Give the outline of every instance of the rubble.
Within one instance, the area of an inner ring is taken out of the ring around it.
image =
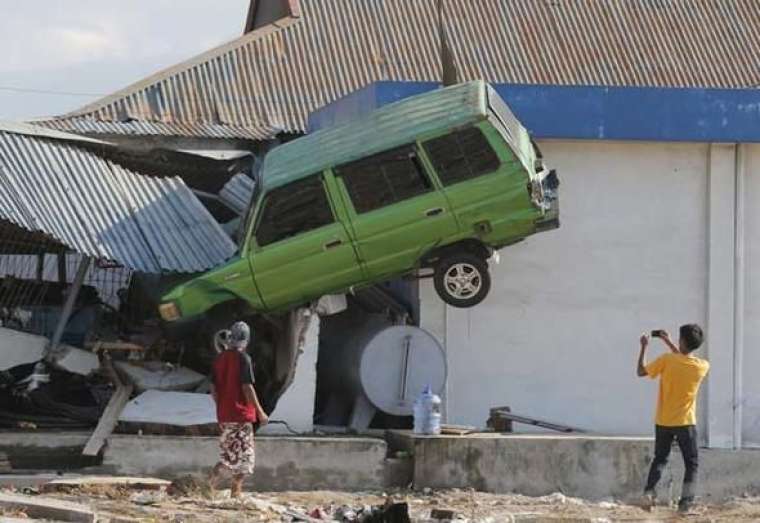
[[[127,404],[119,417],[119,421],[134,423],[157,424],[184,427],[203,425],[216,424],[216,413],[214,403],[210,395],[204,394],[166,391],[148,390]]]
[[[36,336],[10,329],[0,327],[0,338],[3,347],[2,356],[0,359],[0,371],[6,371],[20,365],[32,363],[39,361],[43,357],[48,340],[41,336]]]
[[[18,511],[29,517],[49,520],[92,523],[96,522],[96,513],[89,508],[83,505],[40,496],[29,496],[4,492],[0,492],[0,509],[4,510]]]
[[[186,367],[177,367],[165,362],[157,361],[144,362],[140,364],[123,361],[116,361],[112,364],[118,372],[126,376],[127,380],[134,385],[137,392],[144,392],[148,390],[169,391],[187,391],[194,390],[205,380],[205,376]]]
[[[68,346],[63,346],[60,349],[53,363],[58,368],[65,371],[83,376],[88,376],[99,370],[100,364],[97,355],[91,352]]]
[[[79,477],[55,479],[46,483],[40,487],[40,491],[44,493],[59,492],[70,492],[81,489],[108,487],[125,488],[132,490],[151,491],[159,491],[168,487],[171,483],[171,481],[155,478],[122,477],[118,476],[83,476]]]

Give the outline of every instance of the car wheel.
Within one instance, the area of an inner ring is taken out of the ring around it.
[[[434,282],[436,290],[443,301],[455,307],[464,308],[475,306],[484,300],[490,290],[491,280],[487,261],[473,254],[467,253],[458,253],[442,259],[435,268]]]

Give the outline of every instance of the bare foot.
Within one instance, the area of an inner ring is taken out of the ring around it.
[[[232,482],[231,491],[231,497],[235,498],[239,498],[242,492],[242,488],[244,477],[243,475],[235,475]]]

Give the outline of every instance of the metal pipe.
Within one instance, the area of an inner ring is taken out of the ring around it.
[[[745,228],[745,159],[744,148],[743,144],[737,144],[735,151],[735,201],[734,254],[734,320],[733,397],[733,445],[735,449],[742,449],[743,411],[743,375],[744,341],[745,285],[744,234]]]
[[[75,278],[71,285],[60,317],[57,324],[56,329],[50,343],[47,348],[45,357],[48,361],[54,358],[59,347],[64,331],[73,311],[75,304],[91,263],[91,258],[87,256],[83,256],[78,268]]]

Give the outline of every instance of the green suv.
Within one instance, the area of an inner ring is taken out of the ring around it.
[[[543,167],[541,156],[527,132],[488,83],[474,81],[415,96],[378,109],[361,120],[322,130],[282,145],[268,154],[258,177],[252,203],[242,227],[239,255],[227,264],[176,287],[163,296],[159,311],[164,320],[172,322],[232,309],[239,313],[277,312],[316,300],[323,295],[341,293],[403,275],[418,274],[420,269],[432,269],[436,290],[444,301],[456,307],[469,307],[482,302],[491,287],[487,261],[497,249],[517,242],[534,233],[558,227],[557,175]]]

